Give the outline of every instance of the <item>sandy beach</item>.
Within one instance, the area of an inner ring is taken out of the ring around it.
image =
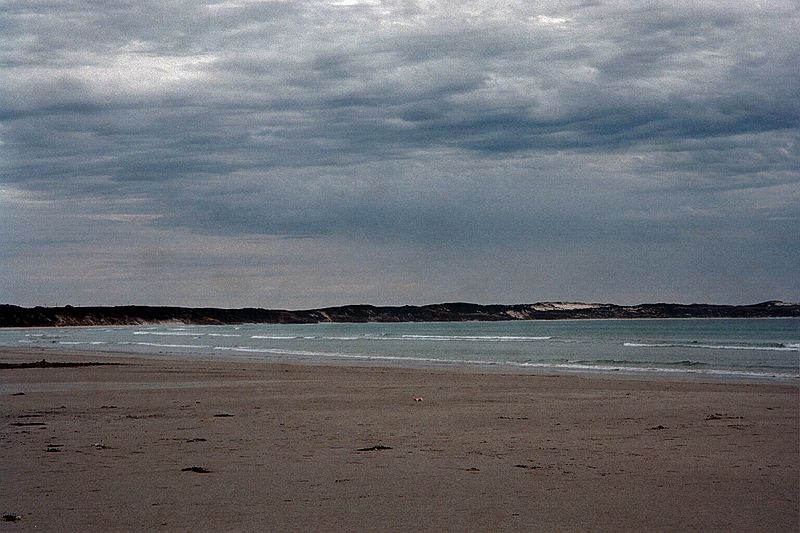
[[[249,362],[166,360],[3,349],[0,362],[112,362],[116,365],[0,369],[1,423],[0,506],[2,531],[577,531],[756,531],[797,531],[799,526],[800,435],[797,385],[754,383],[711,383],[570,376],[511,375],[464,370],[422,370],[290,365]]]

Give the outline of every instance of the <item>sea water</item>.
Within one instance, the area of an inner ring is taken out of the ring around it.
[[[149,357],[182,356],[228,359],[257,359],[266,361],[418,367],[443,366],[464,366],[515,372],[644,374],[722,379],[752,379],[797,382],[800,378],[800,319],[706,319],[572,320],[489,322],[389,323],[254,324],[215,326],[177,325],[149,325],[145,326],[0,329],[0,346],[119,353],[134,353]]]

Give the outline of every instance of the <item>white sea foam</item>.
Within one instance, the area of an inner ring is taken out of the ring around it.
[[[251,335],[250,339],[275,340],[314,340],[312,339],[339,341],[356,341],[360,340],[373,341],[421,340],[434,341],[465,341],[488,342],[522,342],[544,340],[548,340],[552,338],[551,336],[496,336],[474,335],[427,335],[405,334],[400,335],[384,334],[375,335],[373,334],[363,334],[361,335],[322,336],[280,335]]]
[[[799,379],[800,374],[780,372],[733,370],[697,368],[694,364],[683,365],[681,361],[674,367],[648,366],[638,366],[568,362],[563,363],[548,361],[536,362],[494,361],[467,359],[449,359],[413,356],[404,356],[385,354],[362,354],[316,351],[275,349],[240,346],[236,347],[214,347],[215,350],[288,356],[319,357],[347,360],[378,361],[393,361],[426,364],[449,365],[507,366],[511,367],[548,369],[581,372],[597,372],[671,374],[703,374],[745,378]]]
[[[147,346],[152,347],[175,348],[193,349],[197,348],[200,349],[208,349],[213,347],[209,345],[199,345],[177,344],[152,343],[150,342],[121,342],[116,344],[125,345]]]
[[[249,338],[253,339],[257,339],[280,340],[287,340],[307,338],[312,338],[310,337],[306,337],[287,335],[253,335]]]
[[[572,363],[532,362],[508,363],[513,366],[547,368],[581,371],[636,373],[653,373],[658,374],[662,373],[679,374],[704,374],[737,377],[796,379],[800,378],[800,374],[780,372],[734,370],[720,369],[703,369],[684,367],[667,367],[649,366],[645,367],[614,365],[603,365]]]
[[[624,342],[622,346],[631,347],[666,347],[689,348],[700,348],[726,350],[754,350],[759,351],[763,350],[770,351],[800,351],[800,344],[788,343],[778,346],[741,345],[720,345],[693,343],[646,343]]]
[[[242,346],[235,347],[214,347],[215,350],[240,352],[249,353],[260,353],[287,356],[321,357],[343,359],[374,360],[421,362],[447,364],[488,364],[484,361],[470,360],[451,360],[432,358],[375,354],[361,354],[315,351],[291,350],[268,348],[258,348]]]
[[[214,350],[250,353],[261,353],[279,355],[291,355],[311,357],[343,357],[347,354],[343,354],[332,352],[307,351],[303,350],[288,350],[272,348],[259,348],[243,346],[230,347],[218,346],[214,346]]]
[[[420,340],[445,341],[467,341],[490,342],[522,342],[544,340],[548,340],[552,338],[551,336],[484,336],[462,335],[422,335],[404,334],[399,337],[403,339]]]
[[[176,330],[172,331],[134,331],[133,334],[136,335],[143,335],[166,336],[191,336],[196,337],[203,336],[203,333],[187,331],[188,330]]]

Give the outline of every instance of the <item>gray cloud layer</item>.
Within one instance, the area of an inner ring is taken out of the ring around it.
[[[702,300],[737,303],[766,298],[800,299],[800,11],[794,2],[566,2],[530,3],[389,1],[240,1],[218,2],[6,2],[0,16],[0,142],[2,185],[0,291],[4,300],[22,303],[167,303],[304,307],[345,302],[516,301],[571,299],[615,301]]]

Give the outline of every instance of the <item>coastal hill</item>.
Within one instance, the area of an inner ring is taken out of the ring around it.
[[[296,311],[255,308],[229,309],[146,306],[82,307],[40,307],[26,308],[13,305],[0,305],[0,327],[50,327],[151,324],[164,323],[199,324],[284,323],[352,322],[418,322],[583,319],[687,318],[741,318],[800,317],[800,304],[792,304],[779,301],[768,301],[750,305],[728,305],[660,303],[625,306],[610,304],[563,302],[549,302],[507,305],[496,304],[448,303],[419,306],[389,306],[353,305]]]

